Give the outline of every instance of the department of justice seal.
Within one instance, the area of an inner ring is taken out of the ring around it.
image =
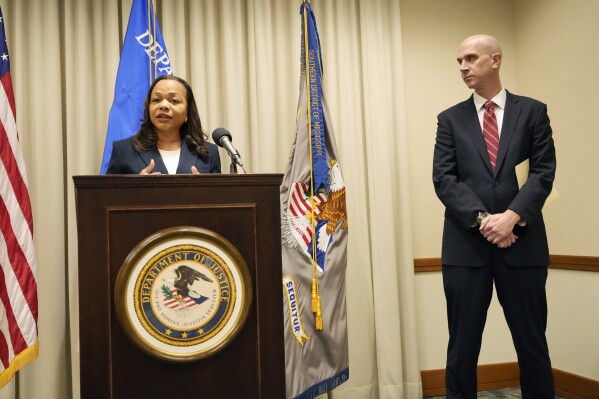
[[[118,318],[126,334],[139,348],[153,356],[170,361],[189,361],[204,358],[223,348],[240,330],[248,314],[252,296],[251,282],[245,262],[235,247],[221,236],[209,230],[194,227],[182,226],[160,231],[145,239],[133,249],[123,264],[117,277],[115,292],[115,300]]]

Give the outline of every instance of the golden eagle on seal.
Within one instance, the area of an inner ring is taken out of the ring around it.
[[[196,281],[203,280],[209,282],[213,282],[211,279],[202,273],[186,265],[182,265],[175,269],[175,273],[176,277],[173,284],[176,289],[177,289],[179,294],[184,296],[188,296],[192,298],[198,297],[201,295],[194,290],[190,288],[194,283]],[[190,293],[191,290],[193,294]]]

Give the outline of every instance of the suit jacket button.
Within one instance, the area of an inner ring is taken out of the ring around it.
[[[495,187],[499,185],[499,182],[498,181],[494,181],[493,184]]]

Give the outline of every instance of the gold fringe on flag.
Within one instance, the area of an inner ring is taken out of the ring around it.
[[[0,389],[10,382],[16,372],[17,372],[31,362],[35,360],[39,357],[39,346],[37,341],[35,344],[29,347],[14,357],[8,368],[5,369],[0,375]]]

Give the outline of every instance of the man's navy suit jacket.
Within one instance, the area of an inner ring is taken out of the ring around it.
[[[442,261],[443,265],[481,266],[489,261],[493,247],[473,225],[479,212],[501,213],[509,209],[515,211],[527,224],[523,227],[515,226],[514,233],[518,238],[512,246],[500,250],[506,263],[515,266],[548,266],[549,254],[545,227],[541,210],[547,197],[551,191],[555,175],[556,164],[554,144],[546,105],[533,99],[507,93],[495,172],[492,170],[473,97],[438,114],[438,125],[433,164],[433,180],[436,193],[446,207],[442,248]],[[519,189],[515,171],[515,166],[528,159],[530,163],[529,176],[524,186]]]
[[[107,174],[139,174],[141,170],[147,167],[150,163],[151,159],[155,161],[155,166],[152,172],[159,172],[163,174],[169,174],[156,145],[147,151],[141,152],[136,151],[132,145],[132,138],[127,138],[113,142],[113,147],[110,161],[107,170]],[[200,173],[221,173],[221,169],[220,158],[217,145],[210,143],[206,143],[209,150],[209,155],[201,157],[191,151],[185,140],[181,147],[179,162],[176,172],[178,174],[191,174],[191,166],[195,166]]]

